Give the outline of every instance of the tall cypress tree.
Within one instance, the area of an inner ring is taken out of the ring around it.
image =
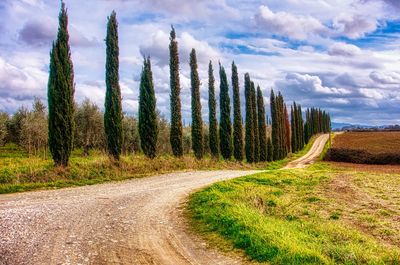
[[[297,113],[296,105],[295,101],[292,107],[291,105],[291,147],[292,153],[294,153],[298,151],[297,136],[297,116],[296,111]]]
[[[277,99],[275,95],[273,90],[271,90],[270,99],[271,116],[272,122],[272,135],[273,155],[273,159],[274,161],[279,159],[280,155],[280,150],[279,152],[280,146],[280,140],[279,125],[278,104]]]
[[[216,109],[215,86],[215,81],[213,71],[212,63],[210,60],[209,64],[208,73],[208,91],[209,99],[208,103],[209,107],[209,144],[210,150],[212,157],[217,158],[218,158],[219,154],[218,127],[216,113]]]
[[[190,56],[191,80],[191,97],[192,119],[192,124],[191,128],[192,132],[192,148],[197,159],[201,159],[203,156],[203,123],[201,115],[200,89],[200,82],[197,67],[197,61],[195,49],[192,49]]]
[[[122,119],[123,118],[122,114],[121,95],[119,83],[119,57],[118,34],[118,25],[115,12],[114,10],[108,20],[106,43],[107,48],[106,65],[106,91],[105,104],[104,123],[107,142],[108,152],[114,159],[119,160],[121,151],[123,138]]]
[[[239,82],[237,67],[233,61],[232,63],[232,77],[233,99],[234,116],[233,129],[233,136],[234,152],[234,156],[237,161],[243,161],[243,129],[241,111],[240,103]]]
[[[150,158],[154,158],[156,155],[156,150],[158,133],[158,129],[156,107],[156,102],[151,66],[151,62],[149,57],[144,59],[144,65],[142,70],[140,86],[139,101],[139,119],[138,123],[141,147],[145,155]]]
[[[50,56],[50,70],[48,84],[48,99],[49,115],[48,119],[49,139],[49,146],[55,165],[60,166],[67,166],[72,149],[73,143],[73,135],[74,121],[73,117],[74,109],[74,76],[69,43],[68,22],[68,15],[63,1],[61,4],[61,10],[59,14],[59,25],[57,39],[53,44]]]
[[[221,153],[224,159],[230,159],[232,155],[232,129],[230,115],[230,105],[229,88],[226,73],[224,68],[220,63],[219,67],[220,79],[220,131],[219,135],[220,139],[220,147]]]
[[[254,140],[254,162],[259,162],[260,153],[259,136],[258,124],[257,115],[257,109],[256,94],[254,82],[251,82],[251,88],[252,112],[253,120]]]
[[[268,162],[273,161],[273,145],[271,139],[271,137],[268,137],[267,142],[267,160]]]
[[[263,97],[262,92],[259,86],[257,88],[257,103],[258,115],[259,145],[259,159],[262,163],[263,162],[267,161],[267,149],[266,128],[266,124],[265,109]]]
[[[171,122],[170,137],[170,141],[172,149],[174,156],[179,157],[183,155],[182,130],[181,106],[180,95],[180,91],[179,64],[178,44],[176,40],[176,35],[175,30],[173,26],[170,35],[170,43],[169,47],[170,55],[170,85],[171,89],[170,100]]]
[[[246,73],[245,76],[245,99],[246,113],[245,134],[245,149],[246,159],[248,163],[253,163],[254,161],[254,137],[253,118],[251,88],[251,82],[250,77],[248,73]]]
[[[290,128],[290,124],[288,114],[287,107],[285,103],[284,107],[284,111],[285,133],[285,145],[286,143],[285,149],[286,151],[285,156],[290,152],[291,146]]]
[[[303,148],[305,144],[304,137],[304,122],[303,120],[301,106],[299,105],[297,105],[297,111],[298,125],[297,123],[298,129],[298,148],[299,150]]]

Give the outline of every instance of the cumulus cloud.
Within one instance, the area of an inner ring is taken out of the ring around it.
[[[56,20],[47,18],[42,18],[40,19],[32,19],[27,21],[19,32],[19,40],[30,46],[49,46],[49,43],[56,39],[56,34],[58,25]],[[71,45],[80,46],[91,46],[97,44],[97,40],[90,40],[87,38],[79,31],[73,26],[70,25],[69,28],[70,37],[70,41]]]
[[[322,33],[326,31],[325,26],[318,20],[311,16],[296,16],[290,13],[284,12],[277,12],[275,13],[268,8],[268,6],[263,5],[259,7],[259,11],[255,16],[255,21],[258,27],[261,28],[265,31],[284,36],[295,39],[305,40],[309,35],[317,35]]]
[[[35,96],[41,96],[43,90],[46,86],[47,82],[47,73],[42,71],[39,69],[31,67],[26,67],[21,69],[0,57],[0,96],[4,98],[25,99],[32,98]]]
[[[180,58],[181,63],[185,63],[189,62],[189,56],[192,48],[196,48],[197,58],[199,63],[207,63],[210,59],[214,58],[218,58],[219,53],[205,41],[200,41],[196,39],[190,34],[186,32],[183,32],[180,37],[177,38]],[[152,36],[151,41],[145,44],[140,45],[140,50],[141,54],[146,56],[150,56],[155,59],[159,65],[163,66],[169,64],[169,34],[159,30]]]
[[[364,88],[360,88],[359,91],[361,94],[362,95],[368,98],[377,99],[375,100],[380,100],[384,99],[384,95],[377,89]]]
[[[374,32],[377,28],[377,21],[374,16],[366,16],[361,14],[353,13],[342,13],[333,19],[333,26],[336,35],[348,37],[352,39],[356,39],[362,37],[367,33]]]
[[[395,84],[400,85],[400,73],[394,72],[380,72],[374,71],[370,73],[369,77],[374,81],[380,84],[384,84],[386,85],[391,84]]]
[[[349,89],[324,86],[321,81],[320,77],[314,75],[294,73],[287,73],[284,83],[282,87],[289,87],[300,92],[305,92],[323,95],[347,95],[351,93]]]
[[[351,57],[362,54],[361,53],[361,49],[354,45],[345,43],[337,42],[330,46],[328,50],[328,54],[332,56],[340,56]]]

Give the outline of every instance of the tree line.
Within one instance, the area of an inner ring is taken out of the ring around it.
[[[156,101],[150,57],[144,57],[139,88],[139,100],[138,119],[124,115],[122,111],[121,96],[119,81],[119,63],[118,24],[115,11],[108,17],[106,43],[106,92],[104,113],[95,105],[87,100],[77,106],[74,101],[74,74],[69,43],[68,16],[64,3],[62,3],[59,18],[59,26],[56,40],[53,44],[50,54],[50,66],[48,86],[48,118],[45,113],[44,107],[34,106],[33,113],[39,113],[43,122],[48,124],[48,134],[43,134],[55,164],[59,166],[67,166],[73,148],[80,145],[87,156],[91,148],[103,147],[114,161],[118,161],[122,152],[142,151],[148,158],[154,158],[161,149],[165,149],[165,140],[160,144],[160,137],[169,138],[170,150],[174,156],[180,157],[187,152],[189,145],[197,159],[202,159],[205,153],[209,152],[213,158],[234,159],[240,162],[244,160],[250,163],[278,160],[286,157],[289,153],[301,150],[314,134],[330,131],[330,115],[319,109],[312,108],[306,110],[306,122],[303,121],[301,106],[294,103],[290,110],[290,121],[288,110],[281,93],[276,94],[271,89],[270,100],[271,125],[267,123],[264,99],[261,88],[251,80],[249,73],[244,74],[245,114],[245,121],[243,125],[242,118],[238,69],[234,61],[231,66],[231,80],[233,100],[233,125],[231,119],[231,104],[227,74],[223,65],[219,63],[220,92],[219,97],[219,122],[217,118],[217,104],[213,63],[209,61],[208,74],[208,101],[209,115],[208,126],[203,122],[201,113],[200,88],[196,51],[192,49],[190,57],[191,100],[192,122],[189,128],[185,128],[182,121],[181,101],[180,97],[181,89],[179,71],[179,56],[175,28],[171,28],[169,49],[170,55],[170,108],[171,114],[169,123],[158,114],[156,106]],[[18,111],[12,118],[8,119],[6,129],[11,128],[20,115]],[[267,133],[267,127],[272,127],[272,133]],[[0,123],[0,144],[2,135],[2,127]],[[39,104],[40,100],[35,100],[35,104]],[[0,121],[5,119],[0,114]]]

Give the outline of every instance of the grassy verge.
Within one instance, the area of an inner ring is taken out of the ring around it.
[[[197,160],[192,156],[185,156],[181,158],[165,155],[160,156],[153,160],[148,159],[142,155],[138,155],[122,156],[121,160],[118,165],[111,162],[107,156],[98,151],[92,151],[90,156],[86,157],[81,156],[82,150],[76,150],[74,151],[70,160],[70,166],[67,168],[58,168],[53,166],[53,162],[49,159],[44,159],[39,156],[34,157],[30,157],[23,151],[15,145],[8,145],[4,147],[0,147],[0,194],[5,193],[19,192],[40,189],[48,189],[97,184],[109,181],[116,181],[178,171],[191,170],[207,170],[230,169],[246,170],[247,169],[274,169],[279,168],[287,164],[288,162],[301,156],[310,149],[313,141],[311,141],[303,151],[292,155],[284,160],[267,163],[248,164],[244,163],[238,163],[234,161],[214,160],[208,157],[201,160]]]
[[[400,264],[400,237],[399,233],[400,199],[396,194],[400,187],[400,174],[386,174],[374,172],[367,173],[337,167],[327,163],[320,162],[306,169],[270,171],[215,184],[192,195],[189,201],[188,214],[196,230],[209,240],[213,245],[222,246],[224,250],[242,249],[250,259],[259,262],[268,262],[274,264]]]
[[[89,157],[82,157],[79,150],[75,151],[71,158],[69,168],[60,168],[54,167],[52,160],[35,157],[28,157],[26,153],[14,146],[5,146],[0,151],[0,193],[5,193],[18,192],[38,189],[59,188],[71,186],[78,186],[95,184],[110,181],[116,181],[176,171],[189,170],[243,169],[263,169],[268,166],[265,162],[252,165],[230,161],[218,161],[208,158],[201,160],[197,160],[191,156],[185,156],[181,158],[176,158],[172,156],[160,156],[153,160],[148,159],[142,155],[122,156],[121,160],[118,165],[110,161],[108,157],[100,152],[93,151]]]

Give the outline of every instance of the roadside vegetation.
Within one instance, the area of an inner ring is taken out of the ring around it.
[[[328,151],[324,159],[328,161],[345,162],[363,164],[379,164],[383,165],[388,164],[400,164],[400,132],[392,131],[394,132],[349,132],[336,136],[332,147]]]
[[[83,149],[75,149],[72,154],[69,167],[54,167],[52,161],[45,157],[43,153],[34,156],[15,144],[8,144],[0,148],[0,194],[5,193],[18,192],[39,189],[62,188],[62,187],[88,185],[101,183],[109,181],[116,181],[176,171],[193,170],[207,170],[230,169],[246,170],[251,169],[274,169],[282,167],[292,160],[296,159],[305,154],[311,147],[315,139],[314,137],[303,150],[295,154],[292,154],[283,160],[271,162],[262,162],[251,164],[238,162],[233,160],[229,161],[212,159],[209,155],[200,160],[196,159],[194,155],[185,150],[185,154],[180,159],[168,154],[160,155],[153,159],[148,158],[142,154],[138,154],[122,155],[118,164],[112,162],[104,151],[98,150],[92,150],[89,155],[84,155]]]
[[[199,231],[215,245],[221,245],[230,250],[229,246],[244,250],[250,259],[260,262],[269,262],[273,264],[400,264],[399,233],[400,199],[396,194],[400,187],[400,174],[368,173],[353,171],[325,163],[318,163],[306,169],[270,171],[215,184],[192,195],[189,204],[189,214],[195,227]]]

